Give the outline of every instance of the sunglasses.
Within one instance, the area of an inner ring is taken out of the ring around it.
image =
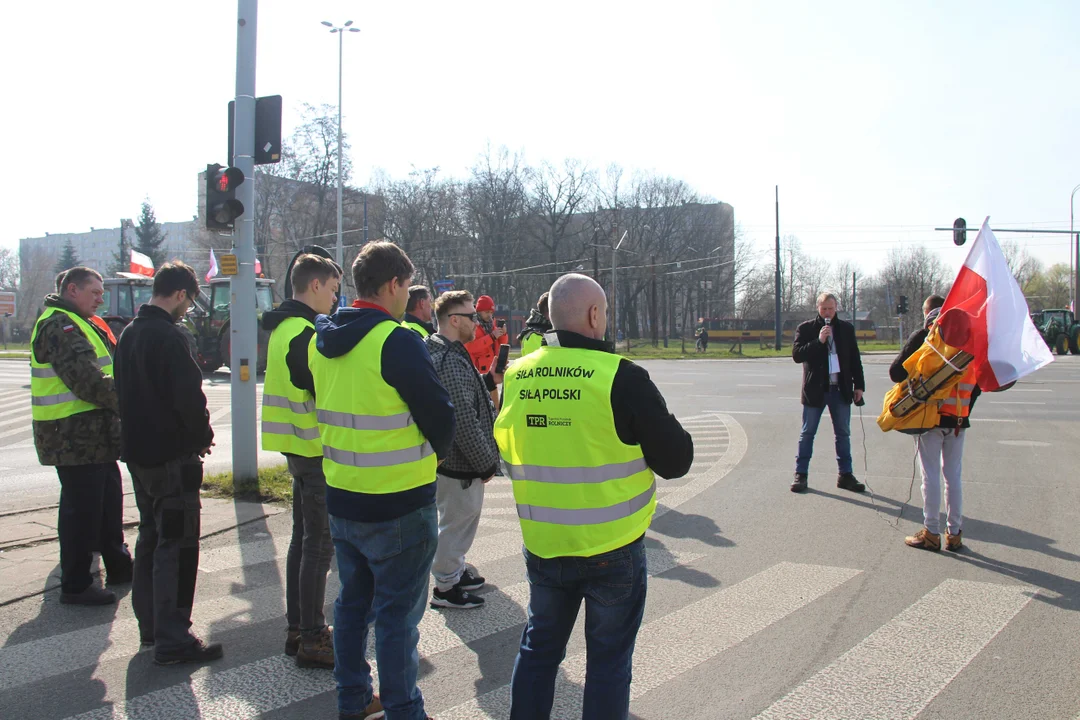
[[[471,313],[449,313],[447,317],[459,316],[468,318],[475,323],[478,321],[478,314],[475,312]]]

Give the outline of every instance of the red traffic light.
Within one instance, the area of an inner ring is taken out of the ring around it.
[[[218,168],[215,180],[217,187],[220,192],[226,193],[234,191],[236,187],[243,183],[245,179],[243,172],[239,168],[233,167],[227,168]]]

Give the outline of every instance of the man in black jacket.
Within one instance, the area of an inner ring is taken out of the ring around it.
[[[866,488],[853,474],[850,440],[851,402],[861,403],[865,382],[854,326],[836,318],[838,300],[833,293],[822,293],[817,300],[818,317],[800,324],[797,329],[792,351],[793,361],[803,364],[803,380],[802,393],[803,417],[793,481],[790,488],[792,492],[805,492],[814,440],[824,408],[828,407],[835,434],[835,448],[839,472],[836,487],[862,493]]]
[[[199,290],[194,270],[179,261],[163,265],[156,274],[151,301],[139,309],[137,316],[121,335],[115,359],[115,375],[121,418],[121,458],[126,462],[132,476],[140,522],[135,561],[132,601],[144,646],[154,645],[154,662],[160,665],[214,660],[223,656],[221,644],[205,644],[189,631],[199,558],[201,458],[210,452],[213,440],[200,371],[188,350],[187,343],[175,324],[189,309]]]

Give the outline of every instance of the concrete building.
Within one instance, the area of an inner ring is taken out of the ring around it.
[[[70,242],[81,264],[107,275],[113,269],[120,246],[120,227],[108,228],[92,228],[87,232],[65,233],[47,233],[42,237],[19,239],[20,266],[25,272],[32,257],[43,258],[46,263],[50,257],[53,263],[61,256],[66,245]],[[165,222],[159,224],[166,237],[164,247],[167,258],[190,262],[206,253],[195,248],[195,238],[199,224],[193,220],[185,222]],[[126,231],[129,249],[135,241],[134,227],[128,227]]]

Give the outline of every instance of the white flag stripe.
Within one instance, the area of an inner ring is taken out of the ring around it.
[[[1027,587],[948,579],[838,659],[759,715],[755,720],[814,718],[821,720],[859,720],[870,717],[886,720],[906,720],[916,717],[1034,597],[1036,591]]]
[[[643,626],[636,641],[631,698],[638,697],[738,644],[838,587],[861,572],[853,569],[789,563],[781,563]],[[586,668],[586,654],[579,653],[564,660],[556,688],[556,705],[551,716],[562,718],[581,717],[581,698]],[[505,719],[509,713],[509,687],[503,687],[437,715],[441,720]]]

